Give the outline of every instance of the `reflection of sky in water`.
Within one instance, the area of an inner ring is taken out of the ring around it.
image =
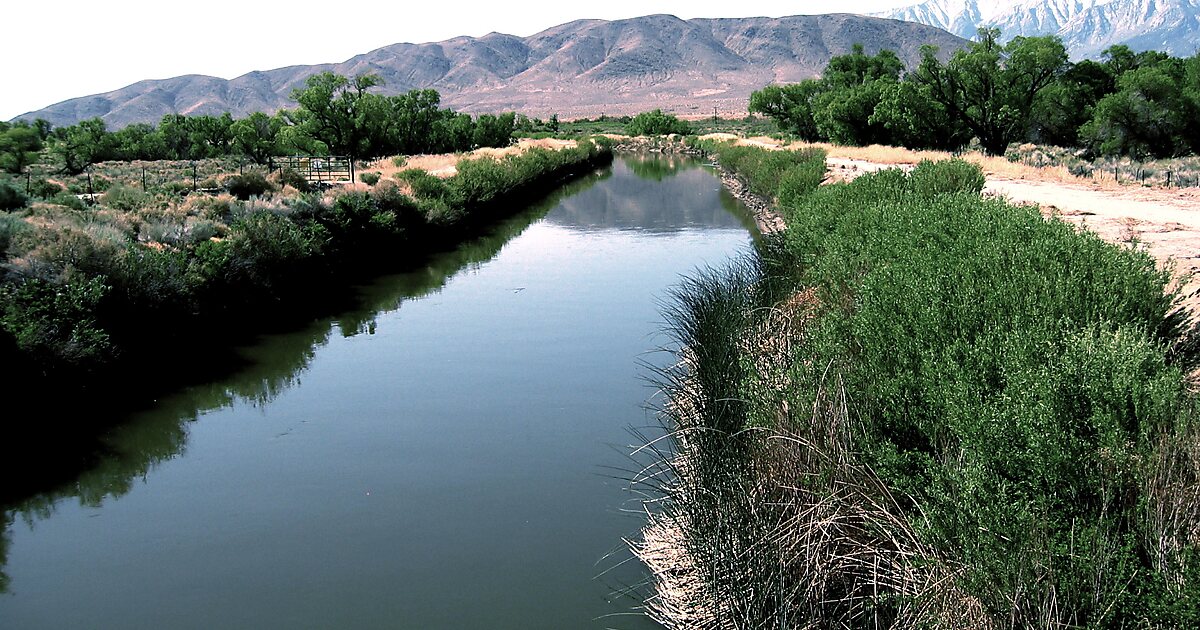
[[[650,175],[635,167],[644,159],[636,156],[617,160],[614,164],[614,185],[596,186],[564,200],[545,219],[551,223],[585,229],[616,229],[652,232],[671,232],[692,228],[717,228],[746,229],[744,211],[709,169],[692,160],[651,161],[652,164],[672,164],[668,167],[658,167]]]
[[[629,611],[637,602],[611,597],[613,588],[642,579],[639,566],[629,562],[601,581],[592,578],[617,562],[601,560],[642,522],[618,510],[630,498],[621,479],[628,427],[650,423],[642,406],[650,394],[636,367],[656,345],[658,303],[666,288],[699,265],[717,265],[750,242],[739,219],[727,213],[717,180],[703,168],[617,163],[611,175],[588,175],[545,203],[554,205],[544,222],[531,215],[498,225],[496,235],[475,240],[408,273],[383,277],[361,288],[361,307],[239,350],[249,365],[224,381],[190,387],[112,434],[113,456],[62,493],[33,498],[8,531],[9,594],[0,596],[0,627],[187,627],[650,628],[641,618],[601,616]]]

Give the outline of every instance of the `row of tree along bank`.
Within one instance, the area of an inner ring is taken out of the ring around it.
[[[96,163],[108,161],[196,160],[228,156],[241,157],[263,165],[274,155],[340,155],[363,159],[400,154],[433,154],[509,145],[518,119],[515,113],[472,116],[440,108],[440,94],[430,88],[387,97],[369,90],[383,84],[376,75],[365,74],[351,78],[327,72],[309,77],[304,88],[292,91],[298,107],[273,114],[255,113],[243,119],[233,119],[229,113],[218,116],[169,114],[156,125],[137,123],[112,132],[99,117],[70,126],[55,128],[45,120],[0,123],[0,171],[18,175],[41,163],[41,172],[76,174]]]
[[[1195,403],[1185,379],[1196,366],[1197,338],[1152,257],[1040,216],[1036,209],[979,198],[984,179],[976,166],[959,161],[920,164],[910,175],[895,169],[862,176],[853,182],[818,187],[823,156],[818,152],[791,154],[721,144],[710,148],[756,192],[776,199],[789,228],[738,265],[702,273],[679,286],[667,315],[681,361],[660,374],[667,398],[663,411],[673,448],[654,440],[641,488],[659,494],[638,552],[658,576],[650,610],[669,628],[834,626],[910,628],[1017,627],[1194,627],[1200,619],[1200,463]]]
[[[1094,155],[1129,155],[1142,160],[1200,153],[1200,53],[1187,59],[1152,51],[1136,53],[1122,44],[1105,50],[1103,62],[1086,60],[1071,64],[1059,37],[1017,37],[1002,46],[996,29],[980,29],[979,40],[956,52],[946,64],[938,60],[936,47],[924,47],[922,63],[905,74],[903,64],[893,52],[884,50],[871,57],[858,45],[852,54],[832,58],[821,78],[783,86],[772,85],[751,95],[750,110],[774,117],[782,129],[808,140],[825,140],[845,145],[901,145],[906,147],[958,150],[976,138],[983,150],[1000,156],[1012,142],[1029,142],[1084,149]]]
[[[157,199],[123,187],[102,195],[98,207],[81,210],[44,204],[15,213],[0,213],[0,248],[5,271],[0,281],[0,363],[8,373],[5,388],[21,383],[63,388],[82,382],[103,382],[115,362],[135,371],[167,348],[196,348],[226,336],[251,334],[268,318],[301,308],[318,289],[338,286],[348,272],[385,267],[461,241],[474,229],[520,209],[522,199],[545,192],[561,182],[611,160],[611,150],[603,140],[561,150],[534,148],[499,159],[486,157],[459,161],[457,175],[441,180],[415,168],[363,190],[300,194],[287,187],[242,199],[229,195],[190,194],[182,201]]]

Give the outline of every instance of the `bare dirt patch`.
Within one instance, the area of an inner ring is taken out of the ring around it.
[[[458,162],[463,159],[474,159],[482,157],[500,158],[509,155],[520,154],[533,147],[555,150],[576,146],[575,141],[550,138],[544,139],[522,139],[510,146],[501,148],[486,147],[467,152],[425,155],[404,156],[402,163],[398,165],[395,157],[382,158],[368,165],[364,170],[368,172],[378,172],[384,178],[392,178],[401,171],[414,168],[423,170],[437,177],[447,178],[456,174]]]

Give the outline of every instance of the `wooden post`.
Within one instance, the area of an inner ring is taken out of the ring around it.
[[[352,155],[349,159],[349,169],[351,184],[352,184],[356,181],[355,176],[354,163],[354,159]]]
[[[147,192],[146,169],[144,165],[141,168],[143,191]]]
[[[193,168],[193,191],[195,192],[197,189],[197,167],[195,162],[193,160],[192,164]]]

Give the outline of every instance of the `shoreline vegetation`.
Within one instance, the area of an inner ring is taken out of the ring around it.
[[[761,196],[774,200],[788,227],[727,268],[703,270],[677,287],[666,313],[676,364],[659,372],[665,435],[648,437],[634,490],[651,495],[649,523],[632,548],[654,575],[647,611],[667,628],[906,627],[1193,627],[1200,618],[1200,431],[1187,378],[1197,366],[1197,333],[1164,272],[1146,252],[1111,244],[1032,208],[979,197],[984,181],[979,167],[959,160],[920,163],[909,174],[894,168],[819,187],[825,171],[823,150],[797,152],[710,143],[701,146]]]
[[[505,155],[487,150],[455,160],[455,173],[441,178],[416,168],[405,168],[386,179],[303,193],[295,188],[305,183],[275,174],[270,179],[254,171],[232,176],[255,187],[252,195],[194,193],[162,204],[134,188],[116,185],[101,196],[98,207],[83,210],[38,203],[24,213],[0,214],[8,269],[0,288],[0,373],[8,396],[38,402],[57,422],[25,422],[27,440],[8,440],[8,453],[73,432],[93,433],[106,429],[106,413],[96,403],[110,398],[128,403],[177,386],[190,372],[205,373],[216,355],[261,331],[303,319],[330,301],[343,300],[348,280],[416,262],[429,253],[445,250],[525,207],[525,202],[612,161],[612,152],[607,139],[541,145],[523,142]],[[17,474],[19,458],[7,457],[6,474]],[[88,454],[70,452],[64,459],[85,459]]]

